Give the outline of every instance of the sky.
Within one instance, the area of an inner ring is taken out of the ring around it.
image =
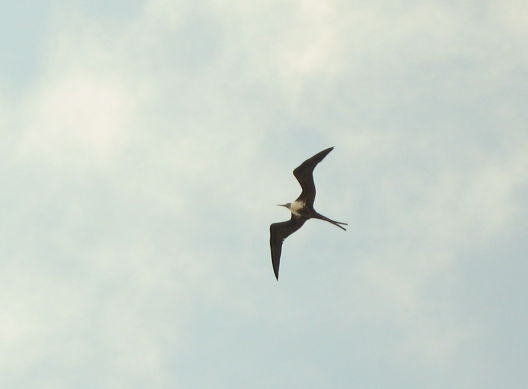
[[[400,1],[282,0],[226,1],[145,0],[3,2],[0,17],[0,288],[0,387],[5,388],[231,388],[491,389],[528,387],[527,241],[528,221],[528,8],[524,0]],[[323,215],[349,223],[346,233],[322,221],[310,221],[284,243],[279,283],[274,279],[269,250],[269,224],[289,219],[288,211],[274,205],[294,200],[301,191],[291,171],[308,157],[330,146],[336,147],[314,171],[318,191],[315,206]]]

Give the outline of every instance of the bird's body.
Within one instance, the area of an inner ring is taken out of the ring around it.
[[[295,216],[300,216],[302,215],[298,212],[300,211],[305,207],[305,203],[306,202],[297,200],[292,203],[291,203],[289,208],[292,214],[297,215]]]
[[[346,223],[334,221],[318,213],[313,207],[316,191],[313,179],[313,171],[316,165],[329,153],[333,150],[333,146],[320,152],[305,161],[292,172],[302,187],[302,191],[299,197],[291,203],[279,204],[290,210],[291,216],[290,220],[272,224],[270,227],[270,244],[273,268],[275,275],[278,281],[279,267],[283,241],[290,235],[299,229],[309,218],[315,218],[329,222],[342,229],[347,230],[341,225],[346,225]]]

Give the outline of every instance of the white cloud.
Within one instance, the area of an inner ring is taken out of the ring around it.
[[[344,41],[339,37],[340,30],[339,19],[335,5],[331,2],[321,3],[311,1],[297,3],[298,8],[292,17],[291,24],[284,38],[278,42],[278,67],[286,83],[290,78],[325,76],[334,75],[341,69],[343,60],[342,55],[343,47],[338,46]]]
[[[153,387],[172,386],[178,373],[206,354],[211,366],[191,382],[221,381],[226,371],[234,371],[222,350],[243,354],[248,376],[280,347],[278,374],[291,375],[287,361],[293,357],[299,366],[318,366],[319,380],[338,374],[346,381],[347,373],[334,368],[351,356],[332,352],[354,342],[364,370],[394,367],[404,354],[403,374],[411,375],[416,366],[448,373],[468,339],[482,336],[482,328],[460,316],[454,292],[462,254],[509,233],[517,210],[525,206],[516,189],[526,183],[527,151],[524,134],[519,135],[519,107],[501,98],[500,86],[510,80],[511,58],[490,53],[504,38],[491,42],[477,34],[494,24],[480,22],[461,6],[370,3],[306,2],[209,3],[204,7],[159,0],[148,2],[140,14],[122,23],[97,22],[66,8],[48,45],[41,79],[6,119],[20,130],[14,163],[29,183],[14,182],[17,200],[4,216],[11,224],[11,271],[1,276],[9,296],[0,333],[8,347],[0,357],[12,370],[12,382],[20,382],[26,371],[35,371],[52,355],[55,372],[69,366],[81,370],[90,360],[102,383],[142,382]],[[288,266],[280,284],[273,283],[268,254],[267,223],[282,214],[272,205],[299,189],[290,171],[309,153],[332,144],[338,146],[318,175],[320,212],[351,223],[347,236],[314,223],[287,242]],[[369,346],[376,342],[377,326],[382,326],[390,343],[373,358]],[[501,121],[511,130],[487,128],[480,136],[474,136],[480,125]],[[502,152],[489,146],[489,136],[504,139]],[[462,57],[473,63],[489,60],[472,75]],[[326,361],[308,348],[312,346],[334,355]],[[482,119],[471,110],[482,103]],[[498,102],[484,100],[481,95],[497,97]],[[93,175],[83,174],[94,166],[99,168]],[[509,33],[521,36],[519,25]],[[354,326],[364,329],[360,340]],[[49,180],[54,187],[40,187]],[[26,284],[42,292],[38,296]]]
[[[56,164],[68,164],[80,159],[88,159],[87,163],[103,163],[116,156],[126,145],[129,130],[133,122],[135,102],[127,88],[112,80],[105,80],[93,75],[82,73],[74,73],[55,79],[47,80],[21,113],[21,117],[28,118],[19,150],[21,158],[42,160]]]
[[[501,27],[510,33],[510,36],[516,40],[520,39],[521,40],[525,38],[528,33],[528,28],[526,23],[528,19],[528,11],[525,3],[521,0],[511,0],[507,2],[492,2],[489,12],[499,21]]]

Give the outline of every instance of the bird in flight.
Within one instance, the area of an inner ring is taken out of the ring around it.
[[[313,208],[316,192],[313,177],[313,171],[317,164],[323,160],[335,147],[330,147],[316,154],[305,161],[292,172],[301,186],[302,191],[298,198],[292,203],[278,204],[289,209],[291,213],[291,218],[287,221],[270,224],[270,245],[273,269],[277,280],[279,275],[279,267],[283,241],[289,236],[302,227],[305,222],[310,218],[314,218],[326,221],[344,230],[347,230],[342,226],[348,223],[338,222],[333,220],[320,214]]]

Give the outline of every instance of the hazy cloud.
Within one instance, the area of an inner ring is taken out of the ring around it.
[[[528,321],[519,306],[526,294],[522,285],[528,156],[524,40],[527,30],[520,1],[486,2],[469,1],[459,4],[373,1],[368,3],[275,1],[190,3],[154,0],[106,9],[99,5],[65,4],[51,10],[48,31],[39,38],[38,77],[15,99],[5,83],[0,84],[2,151],[2,247],[1,382],[4,387],[298,387],[435,387],[492,388],[505,382],[521,386],[525,376],[516,368],[527,352],[513,346],[527,343],[522,331]],[[289,216],[273,204],[294,199],[300,189],[290,172],[301,160],[332,144],[337,147],[316,170],[317,208],[324,214],[350,223],[347,234],[314,220],[285,242],[280,284],[274,281],[269,257],[268,225]]]

